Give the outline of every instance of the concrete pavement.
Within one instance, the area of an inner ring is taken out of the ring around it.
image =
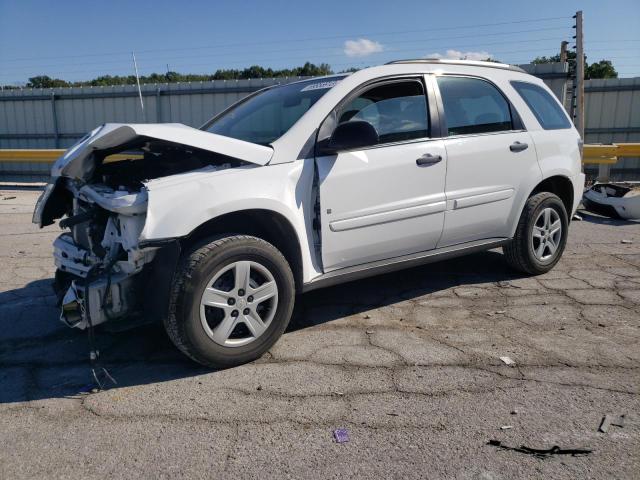
[[[148,326],[121,333],[98,333],[103,359],[119,385],[97,393],[78,393],[90,383],[86,334],[61,325],[50,286],[53,271],[50,242],[60,233],[55,225],[40,231],[29,222],[38,191],[0,191],[0,442],[0,478],[480,478],[637,478],[640,462],[640,225],[587,215],[572,224],[569,243],[563,259],[550,274],[525,278],[508,270],[500,252],[493,251],[313,292],[299,298],[294,319],[287,333],[265,357],[255,363],[214,373],[194,365],[175,350],[160,327]],[[594,452],[586,456],[559,456],[543,459],[486,445],[492,438],[510,446],[588,448]],[[597,431],[603,414],[625,415],[624,427],[611,426],[606,434]],[[332,431],[347,428],[350,442],[336,444]],[[500,356],[512,357],[518,367],[505,366]]]

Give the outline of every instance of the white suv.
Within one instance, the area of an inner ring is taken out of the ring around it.
[[[137,320],[161,319],[175,345],[193,360],[214,367],[230,366],[256,359],[275,343],[289,323],[297,293],[445,258],[502,246],[509,265],[530,275],[546,272],[558,262],[566,243],[569,221],[582,195],[581,140],[562,107],[542,81],[513,66],[486,62],[407,60],[362,70],[352,74],[317,78],[264,89],[241,100],[197,130],[180,124],[106,124],[94,130],[59,158],[52,170],[52,179],[35,208],[34,222],[44,226],[66,215],[59,226],[70,229],[54,242],[57,284],[62,306],[62,321],[83,329],[108,321],[132,324]]]

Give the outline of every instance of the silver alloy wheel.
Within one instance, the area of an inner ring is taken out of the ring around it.
[[[200,317],[202,326],[209,337],[218,344],[228,347],[244,346],[260,337],[268,328],[275,315],[278,301],[278,289],[274,277],[266,267],[254,261],[238,261],[228,265],[214,274],[207,283],[202,295],[200,305]]]
[[[536,219],[532,231],[532,247],[534,255],[539,261],[545,262],[551,260],[555,255],[559,247],[562,237],[562,223],[558,212],[552,208],[545,208],[540,213]]]

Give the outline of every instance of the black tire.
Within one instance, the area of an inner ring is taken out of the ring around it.
[[[530,197],[526,203],[517,226],[513,240],[502,248],[508,264],[514,269],[527,274],[536,275],[545,273],[551,270],[560,259],[566,245],[568,230],[568,216],[564,205],[560,198],[554,194],[547,192],[541,192]],[[533,234],[534,223],[542,211],[547,208],[552,208],[558,215],[562,226],[560,242],[554,254],[547,261],[542,261],[534,255]]]
[[[213,238],[185,253],[174,277],[171,293],[169,311],[164,323],[168,335],[177,348],[194,361],[211,368],[226,368],[246,363],[259,358],[278,340],[285,330],[291,317],[295,299],[295,286],[293,274],[285,257],[271,244],[259,238],[245,235],[234,235]],[[275,315],[269,324],[267,330],[247,345],[229,347],[216,343],[206,333],[200,319],[200,299],[208,281],[217,272],[230,264],[243,260],[249,260],[260,264],[269,270],[276,282],[278,299]]]

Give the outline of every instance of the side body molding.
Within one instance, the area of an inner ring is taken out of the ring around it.
[[[334,221],[330,223],[330,229],[335,232],[370,226],[428,215],[445,211],[446,207],[446,201],[440,200],[434,202],[426,203],[387,210],[375,213],[366,214],[350,218]]]
[[[462,197],[453,199],[452,209],[460,209],[485,204],[508,199],[514,195],[515,190],[511,188],[504,189],[486,193],[480,193],[470,194],[466,192],[461,193]],[[453,197],[456,197],[454,193]]]

